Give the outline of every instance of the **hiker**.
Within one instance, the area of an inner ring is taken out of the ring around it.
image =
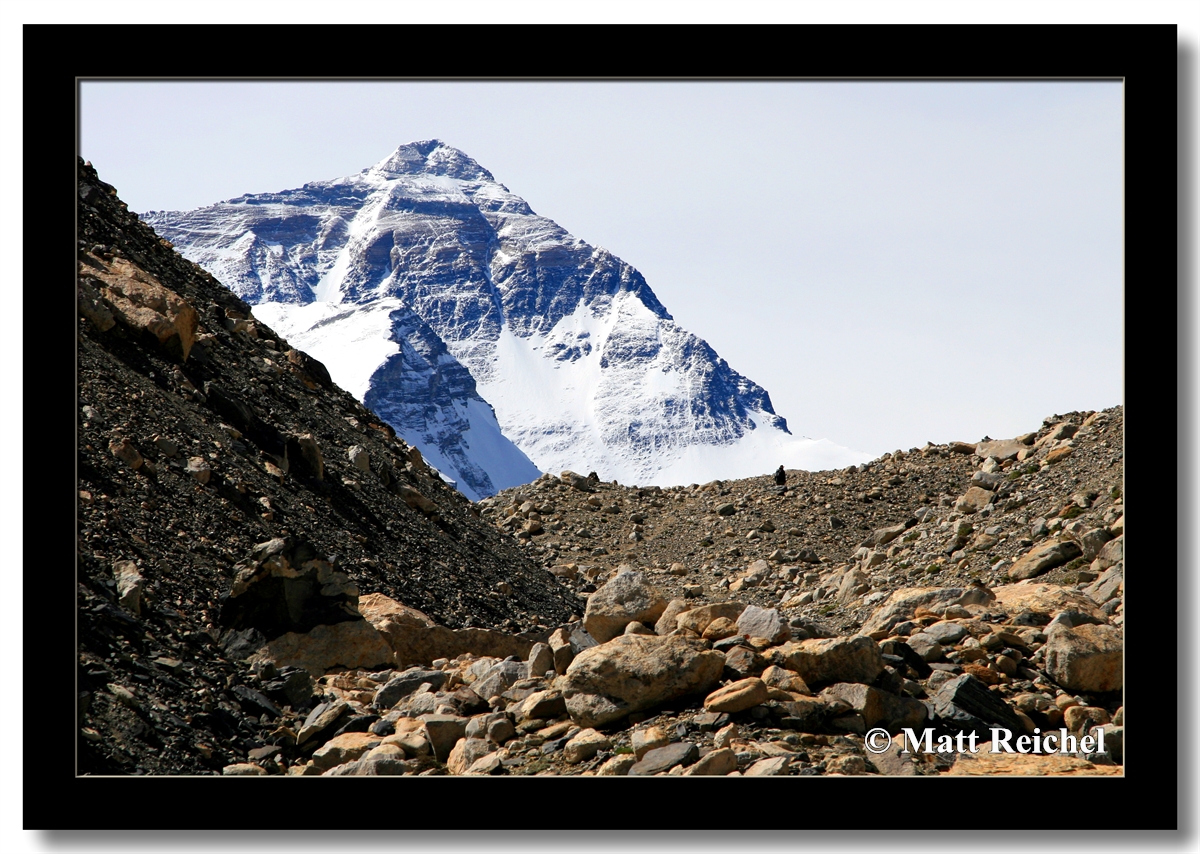
[[[786,484],[786,476],[784,466],[780,465],[774,474],[774,479],[776,484],[782,486]]]

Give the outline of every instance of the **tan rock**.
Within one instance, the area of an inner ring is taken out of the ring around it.
[[[608,737],[594,729],[586,728],[577,733],[564,747],[564,760],[569,764],[577,764],[592,758],[602,750],[607,750],[611,748],[611,742]]]
[[[670,601],[662,614],[654,626],[655,633],[659,635],[665,635],[677,629],[677,617],[694,607],[684,599],[675,599]]]
[[[706,627],[701,635],[704,640],[715,641],[734,636],[738,634],[738,624],[726,617],[719,617],[714,620]]]
[[[1075,449],[1071,447],[1060,447],[1052,450],[1046,455],[1045,460],[1047,463],[1054,464],[1072,455]]]
[[[958,512],[970,514],[980,511],[992,501],[995,493],[977,486],[973,486],[956,501],[955,508]]]
[[[759,677],[750,677],[723,686],[707,696],[704,702],[704,707],[707,711],[733,713],[744,711],[765,702],[769,697],[769,688]]]
[[[759,637],[767,639],[770,643],[781,643],[791,638],[791,631],[788,624],[776,608],[763,608],[753,605],[748,605],[738,617],[736,627],[736,633],[750,637]]]
[[[114,439],[109,442],[109,451],[115,456],[131,468],[136,470],[142,467],[144,460],[140,453],[128,439]]]
[[[427,514],[432,514],[438,512],[438,507],[436,503],[417,490],[405,484],[400,484],[398,491],[399,497],[411,508]]]
[[[187,473],[195,480],[201,484],[207,484],[211,477],[212,470],[207,460],[202,457],[197,456],[189,458],[186,469]]]
[[[712,621],[721,616],[735,621],[746,607],[743,603],[729,602],[703,605],[687,611],[679,616],[676,622],[678,628],[691,630],[700,636]]]
[[[377,629],[395,655],[397,665],[402,667],[414,664],[430,664],[438,658],[454,659],[465,653],[475,657],[491,656],[502,660],[513,654],[524,661],[532,650],[533,640],[488,629],[466,629],[454,630],[437,624],[423,613],[382,594],[375,593],[359,596],[358,610],[370,624]]]
[[[995,599],[995,608],[1011,615],[1026,610],[1049,614],[1064,610],[1080,611],[1098,618],[1104,618],[1096,603],[1085,595],[1070,588],[1049,584],[1024,584],[998,586],[991,589]]]
[[[760,677],[769,687],[778,688],[793,694],[798,694],[804,696],[812,696],[812,691],[799,675],[782,667],[771,665],[764,670]]]
[[[114,563],[112,570],[113,576],[117,586],[117,591],[120,605],[126,610],[135,615],[140,615],[141,596],[143,591],[145,580],[139,571],[136,563],[131,560],[122,560]]]
[[[747,777],[768,776],[778,776],[786,774],[790,761],[787,756],[776,756],[759,760],[751,765],[743,775]]]
[[[1083,733],[1092,726],[1108,724],[1112,719],[1105,709],[1097,707],[1079,705],[1075,705],[1064,709],[1064,724],[1070,732],[1078,735]]]
[[[269,641],[265,647],[253,656],[252,660],[270,660],[280,667],[292,666],[303,668],[315,676],[319,676],[334,668],[367,669],[395,665],[393,651],[383,637],[374,627],[364,620],[356,620],[327,625],[319,625],[307,633],[290,632]]]
[[[648,625],[654,625],[666,609],[667,601],[658,590],[651,585],[643,572],[621,572],[589,596],[583,620],[584,628],[600,645],[621,634],[628,623],[636,621]]]
[[[1123,776],[1123,767],[1096,765],[1076,756],[1060,754],[1024,754],[992,753],[989,742],[981,745],[977,753],[961,752],[948,775],[960,776]]]
[[[117,321],[153,340],[169,354],[185,362],[195,341],[197,313],[190,303],[178,294],[162,285],[158,279],[135,264],[123,258],[113,258],[100,270],[89,267],[87,273],[101,281],[103,286],[97,290],[105,306]]]
[[[714,750],[702,757],[695,763],[684,770],[683,775],[688,776],[723,776],[737,770],[737,757],[733,750],[727,748]]]
[[[870,757],[872,763],[881,775],[892,776],[916,776],[918,771],[911,751],[905,752],[907,747],[905,734],[898,734],[892,738],[891,742],[882,753],[874,754]]]
[[[1073,628],[1057,627],[1051,632],[1043,649],[1046,673],[1059,684],[1070,691],[1105,692],[1120,689],[1123,685],[1123,631],[1115,626],[1085,624]]]
[[[327,742],[312,755],[314,766],[323,771],[341,764],[359,759],[368,752],[382,743],[382,737],[373,733],[354,732],[341,734]]]
[[[1095,564],[1095,568],[1100,571],[1107,569],[1119,562],[1123,561],[1123,545],[1124,543],[1123,534],[1110,541],[1103,546],[1097,556]]]
[[[575,657],[564,677],[564,691],[568,713],[580,726],[593,727],[617,720],[629,714],[681,696],[706,692],[716,683],[724,667],[725,657],[719,652],[707,649],[703,642],[676,635],[661,637],[621,635],[606,643],[585,650]]]
[[[852,638],[813,639],[797,642],[789,642],[778,648],[774,655],[778,659],[776,663],[799,674],[806,684],[810,686],[842,682],[860,682],[869,684],[877,678],[884,668],[882,656],[879,647],[871,638],[860,635]]]
[[[462,775],[478,760],[493,752],[493,746],[483,739],[473,738],[462,738],[455,743],[446,760],[447,770],[454,775]]]
[[[1017,439],[1009,439],[1007,440],[996,440],[979,443],[975,449],[975,454],[981,458],[993,457],[1001,461],[1016,459],[1019,453],[1027,447],[1024,443]]]
[[[638,761],[633,755],[627,754],[619,754],[605,761],[596,772],[596,776],[627,776],[629,770]]]
[[[954,605],[985,605],[992,601],[993,594],[983,587],[949,588],[931,588],[902,588],[891,593],[887,599],[877,607],[860,630],[863,635],[873,635],[878,632],[886,632],[901,623],[913,619],[918,608],[933,608]]]
[[[1072,541],[1054,539],[1038,545],[1016,560],[1007,573],[1011,580],[1024,580],[1033,578],[1068,562],[1082,553],[1080,547]]]
[[[730,723],[718,731],[714,737],[714,744],[717,749],[721,749],[731,747],[740,735],[740,731],[736,723]]]
[[[662,747],[670,743],[667,735],[660,727],[652,726],[644,729],[634,731],[631,737],[631,745],[637,760],[641,760],[648,751]]]
[[[238,763],[224,766],[222,770],[222,775],[227,776],[265,776],[269,773],[262,767],[253,763]]]

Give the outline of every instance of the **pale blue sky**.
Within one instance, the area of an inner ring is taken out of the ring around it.
[[[81,152],[135,210],[192,208],[244,193],[280,190],[358,172],[406,142],[436,137],[463,150],[541,213],[591,244],[603,246],[639,269],[677,321],[706,340],[737,370],[766,388],[794,433],[832,441],[873,455],[934,441],[1010,436],[1034,429],[1051,413],[1114,406],[1122,401],[1122,88],[1117,82],[780,82],[756,83],[85,82],[82,86]]]

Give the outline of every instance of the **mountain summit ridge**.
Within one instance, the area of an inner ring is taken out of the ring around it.
[[[830,468],[858,461],[861,456],[831,443],[793,437],[764,389],[737,372],[704,341],[678,325],[638,270],[603,248],[590,245],[534,211],[474,159],[437,138],[405,144],[356,175],[273,193],[247,195],[189,212],[150,212],[145,221],[256,308],[254,313],[325,362],[337,382],[362,398],[389,398],[390,420],[472,499],[529,481],[540,471],[595,470],[624,482],[669,484],[748,475],[782,464],[796,468]],[[438,353],[438,363],[408,369],[410,393],[383,385],[405,373],[381,370],[386,360],[405,349],[395,330],[406,329],[413,353]],[[458,374],[448,357],[474,380],[472,404],[450,395],[442,373]],[[383,307],[416,315],[387,330],[377,317]],[[418,390],[417,373],[430,388]]]

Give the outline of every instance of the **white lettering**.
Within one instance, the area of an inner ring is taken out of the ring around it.
[[[902,728],[902,733],[904,736],[904,747],[901,752],[908,755],[912,750],[918,750],[924,753],[933,753],[932,738],[933,734],[931,729],[923,729],[920,738],[912,728]]]
[[[991,753],[999,753],[1004,752],[1011,753],[1015,752],[1009,742],[1012,737],[1012,732],[1004,728],[999,728],[991,727],[992,741]]]

